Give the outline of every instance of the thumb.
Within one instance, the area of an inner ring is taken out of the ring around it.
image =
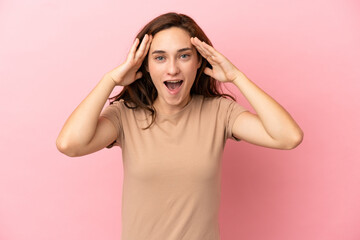
[[[140,71],[136,73],[135,78],[136,80],[142,77],[142,72]]]
[[[212,72],[213,71],[209,68],[207,67],[203,70],[205,71],[203,72],[211,77],[213,77]]]

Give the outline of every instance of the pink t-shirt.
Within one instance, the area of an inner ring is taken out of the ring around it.
[[[180,111],[173,115],[165,115],[157,113],[155,122],[149,129],[143,130],[152,121],[149,113],[140,109],[134,110],[126,107],[123,100],[117,101],[105,108],[101,115],[109,119],[116,126],[118,136],[115,144],[121,147],[124,172],[122,203],[122,240],[220,240],[218,217],[220,198],[220,183],[221,159],[226,140],[229,138],[240,141],[232,136],[231,129],[238,115],[247,110],[236,102],[223,97],[205,98],[201,95],[193,95],[189,103]]]

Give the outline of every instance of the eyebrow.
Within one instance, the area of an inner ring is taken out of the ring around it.
[[[188,50],[192,50],[192,48],[187,48],[189,47],[185,48],[182,48],[177,51],[178,52],[183,52]],[[167,53],[163,50],[156,50],[152,52],[152,54],[161,53]]]

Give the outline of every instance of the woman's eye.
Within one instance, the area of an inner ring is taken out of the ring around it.
[[[165,59],[164,58],[163,56],[157,56],[159,57],[155,57],[155,60],[161,61]],[[182,54],[181,57],[183,59],[187,58],[191,55],[187,54]]]
[[[162,61],[160,60],[163,60],[158,58],[164,58],[161,56],[159,56],[154,59]]]

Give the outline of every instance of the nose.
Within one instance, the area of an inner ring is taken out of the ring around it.
[[[176,60],[173,59],[169,61],[168,70],[168,74],[172,75],[176,75],[179,71],[179,66],[178,68]]]

